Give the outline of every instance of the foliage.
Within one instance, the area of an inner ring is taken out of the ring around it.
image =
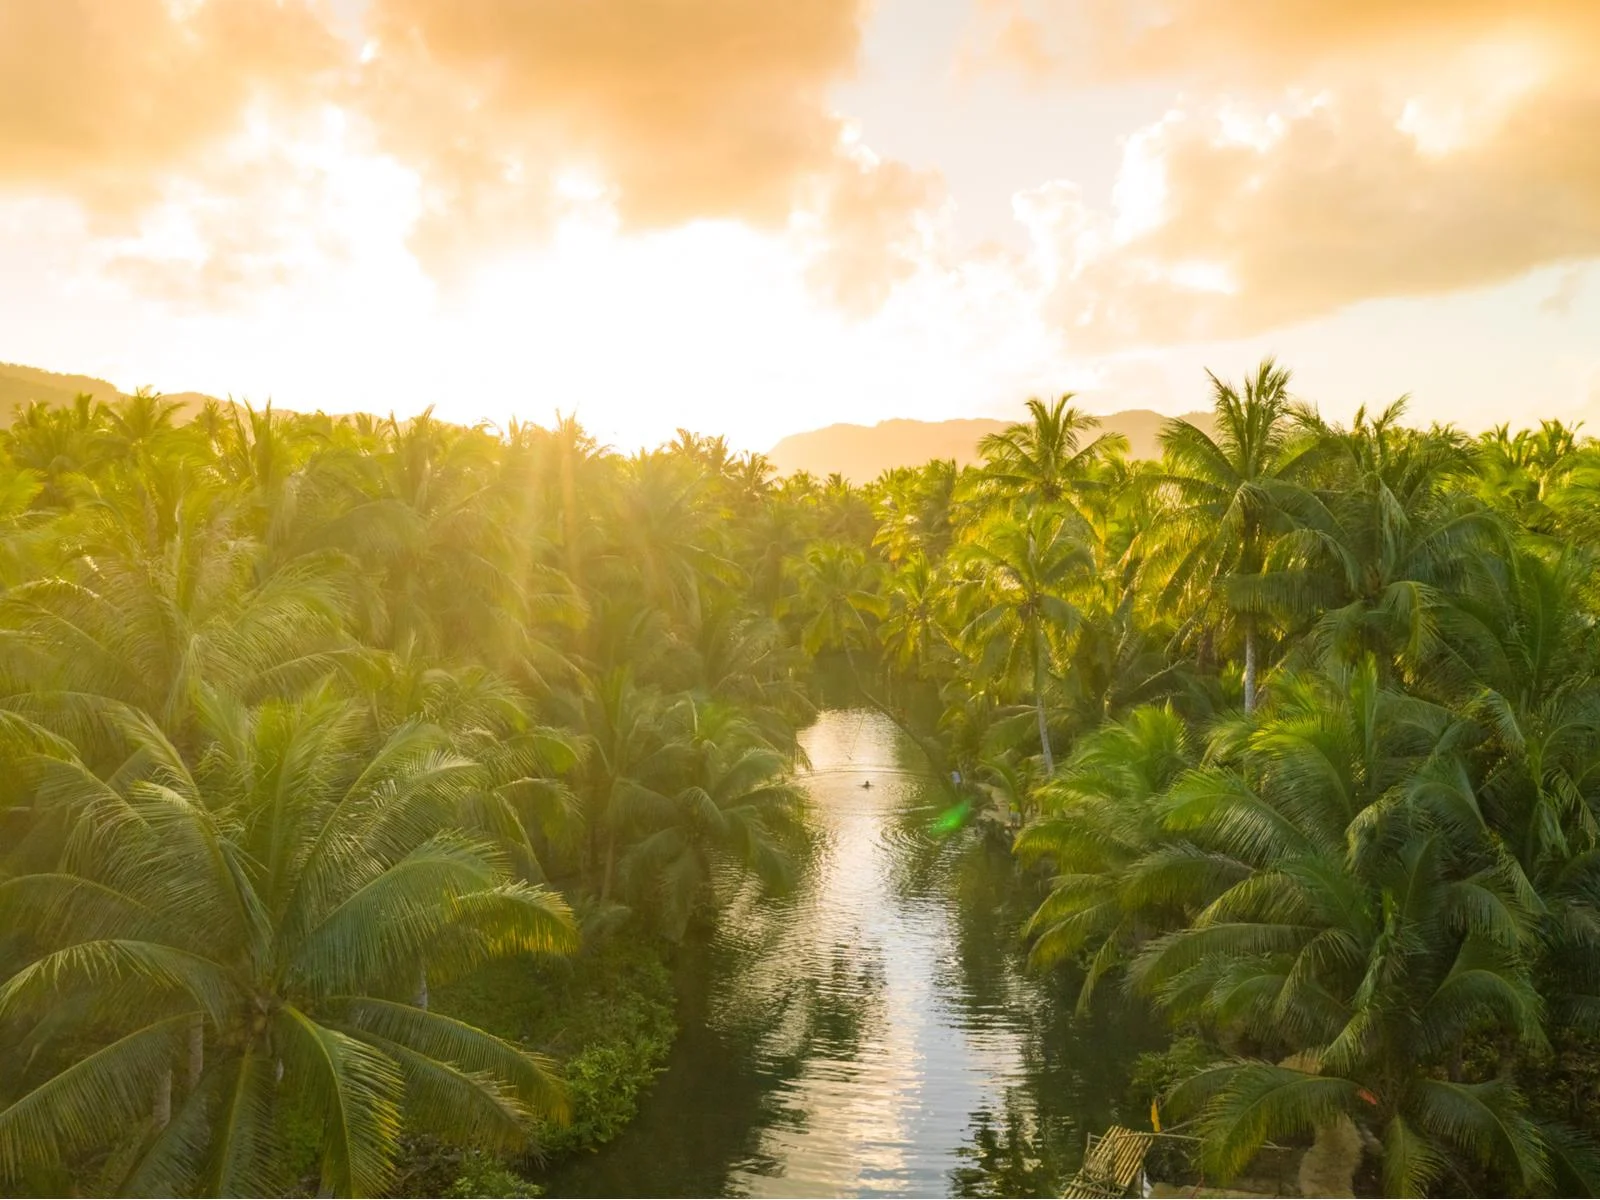
[[[176,405],[144,392],[108,405],[85,395],[68,408],[28,407],[0,440],[0,756],[0,1071],[0,1175],[9,1185],[93,1191],[381,1193],[419,1145],[523,1155],[593,1143],[621,1127],[672,1036],[660,977],[637,971],[613,992],[594,974],[560,985],[540,962],[581,949],[573,905],[676,937],[717,919],[722,886],[751,873],[766,887],[785,887],[799,808],[785,777],[808,705],[800,677],[802,630],[819,619],[795,599],[808,546],[871,541],[871,510],[849,486],[777,487],[765,462],[688,433],[667,448],[626,458],[596,445],[575,423],[468,430],[435,420],[285,414],[211,403],[185,419]],[[513,1041],[438,1004],[454,983],[498,962],[571,1010],[626,1018],[573,1044],[534,1030]]]
[[[538,1197],[545,1194],[542,1188],[517,1175],[502,1165],[480,1154],[472,1154],[464,1161],[462,1172],[443,1194],[447,1196],[467,1200],[474,1197]]]
[[[590,946],[582,954],[559,961],[527,961],[492,965],[436,993],[439,1008],[552,1058],[558,1064],[567,1087],[569,1120],[541,1127],[538,1140],[540,1160],[549,1164],[570,1153],[593,1150],[618,1134],[636,1112],[640,1098],[664,1064],[675,1033],[674,990],[659,940],[625,929]]]
[[[1022,824],[1015,851],[1051,881],[1026,930],[1035,966],[1082,965],[1081,1004],[1117,988],[1192,1035],[1140,1077],[1201,1131],[1208,1178],[1243,1172],[1260,1147],[1356,1125],[1387,1193],[1593,1191],[1600,1175],[1583,1120],[1541,1092],[1591,1081],[1600,1046],[1600,492],[1600,445],[1555,422],[1522,434],[1408,428],[1402,401],[1339,428],[1291,396],[1289,374],[1268,361],[1237,387],[1213,376],[1214,433],[1169,422],[1159,462],[1135,462],[1064,396],[983,443],[980,464],[896,470],[865,486],[791,475],[697,433],[628,458],[596,444],[574,421],[467,430],[435,420],[295,415],[215,404],[186,416],[156,395],[23,409],[0,437],[0,756],[0,1174],[9,1189],[376,1192],[426,1158],[428,1186],[520,1187],[495,1160],[462,1158],[484,1136],[512,1164],[599,1143],[625,1123],[672,1037],[662,950],[716,920],[735,888],[788,886],[805,816],[789,781],[816,657],[837,655],[859,689],[920,739],[960,797]],[[1015,1178],[1042,1186],[1031,1157]]]
[[[945,488],[943,466],[882,479],[878,542],[892,571],[879,635],[893,695],[938,689],[945,745],[1003,819],[1022,813],[1016,853],[1051,874],[1050,891],[1026,926],[1034,965],[1082,967],[1081,1007],[1115,987],[1164,1013],[1187,1035],[1140,1073],[1170,1119],[1197,1121],[1207,1178],[1238,1176],[1266,1143],[1302,1141],[1344,1119],[1364,1136],[1386,1195],[1497,1189],[1509,1194],[1594,1191],[1598,1158],[1577,1120],[1533,1086],[1556,1077],[1584,1087],[1583,1062],[1600,1056],[1600,738],[1596,496],[1600,446],[1555,423],[1516,436],[1406,427],[1403,401],[1338,428],[1292,397],[1288,372],[1267,361],[1237,387],[1213,376],[1214,434],[1180,420],[1167,423],[1160,463],[1128,464],[1064,398],[984,444],[985,460]]]

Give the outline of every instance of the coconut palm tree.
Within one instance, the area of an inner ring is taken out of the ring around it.
[[[1150,482],[1170,495],[1170,510],[1162,517],[1173,562],[1165,595],[1172,602],[1187,594],[1196,608],[1195,622],[1205,622],[1214,608],[1220,608],[1225,620],[1242,636],[1244,708],[1250,713],[1257,703],[1261,623],[1268,614],[1258,584],[1274,539],[1288,527],[1285,506],[1319,454],[1314,439],[1294,439],[1296,412],[1288,395],[1289,373],[1268,358],[1240,390],[1210,374],[1216,432],[1209,434],[1184,419],[1168,422],[1161,434],[1165,469]]]
[[[1160,799],[1196,758],[1184,722],[1172,709],[1147,706],[1082,737],[1060,774],[1037,790],[1038,816],[1021,829],[1014,848],[1025,862],[1048,862],[1053,872],[1049,894],[1028,921],[1031,964],[1049,968],[1087,952],[1089,964],[1079,994],[1078,1011],[1087,1011],[1099,981],[1125,964],[1129,955],[1140,947],[1141,932],[1181,925],[1191,884],[1174,889],[1172,876],[1186,869],[1192,874],[1219,868],[1236,878],[1233,863],[1208,861],[1202,854],[1161,854],[1165,840]],[[1159,876],[1165,876],[1166,888],[1146,899],[1135,892]]]
[[[156,534],[140,509],[102,502],[81,515],[71,557],[57,573],[40,575],[11,589],[0,601],[0,672],[65,719],[106,697],[142,709],[181,742],[194,719],[196,702],[206,686],[222,687],[251,701],[294,691],[359,655],[341,627],[349,610],[341,578],[326,559],[306,558],[260,579],[257,575],[258,547],[235,530],[230,515],[203,491],[196,491],[173,510],[166,535]]]
[[[688,703],[683,697],[668,698],[636,683],[631,670],[618,666],[585,687],[572,722],[580,732],[584,758],[573,782],[583,808],[588,837],[588,871],[603,901],[612,898],[619,854],[633,834],[670,807],[669,795],[682,778],[690,749],[672,712]]]
[[[842,650],[847,656],[874,643],[872,622],[882,616],[884,604],[879,587],[877,563],[870,562],[859,547],[835,541],[819,541],[809,547],[799,568],[799,589],[791,604],[791,613],[801,619],[800,642],[807,653],[814,655],[826,649]]]
[[[732,710],[717,705],[693,708],[691,782],[654,810],[651,829],[630,848],[622,866],[636,893],[647,898],[661,928],[672,938],[681,938],[697,906],[709,904],[718,866],[727,866],[755,876],[770,890],[785,887],[792,877],[793,860],[782,844],[782,835],[791,830],[801,793],[785,780],[788,762]]]
[[[1012,684],[1025,677],[1031,694],[1046,777],[1055,772],[1045,694],[1056,643],[1076,629],[1081,613],[1071,598],[1074,586],[1086,575],[1093,562],[1082,520],[1068,510],[1040,506],[1020,511],[1002,510],[980,525],[953,554],[961,573],[956,589],[958,610],[963,614],[959,640],[978,663],[984,677]]]
[[[1100,434],[1085,443],[1084,436],[1100,426],[1099,420],[1070,405],[1073,396],[1069,392],[1050,404],[1036,398],[1027,401],[1029,420],[1011,425],[998,433],[985,435],[978,447],[984,463],[976,481],[979,491],[991,497],[1052,505],[1066,501],[1087,483],[1090,466],[1114,450],[1126,450],[1126,439],[1119,434]]]
[[[897,668],[921,674],[927,666],[930,656],[948,644],[942,619],[949,600],[944,584],[926,557],[919,553],[909,559],[888,578],[885,613],[879,627],[879,635],[884,651]]]
[[[1147,958],[1140,982],[1178,995],[1205,993],[1204,1010],[1263,1039],[1284,1062],[1268,1057],[1227,1060],[1189,1079],[1175,1096],[1176,1109],[1200,1102],[1208,1166],[1224,1178],[1238,1171],[1265,1141],[1314,1131],[1341,1118],[1371,1130],[1380,1144],[1384,1195],[1421,1197],[1451,1176],[1451,1190],[1482,1161],[1513,1194],[1540,1194],[1553,1184],[1549,1145],[1513,1084],[1503,1076],[1466,1082],[1449,1065],[1465,1037],[1502,1031],[1532,1050],[1543,1046],[1542,1007],[1521,955],[1530,915],[1492,872],[1463,876],[1451,869],[1443,835],[1418,831],[1398,849],[1352,874],[1339,856],[1297,855],[1239,884],[1207,908],[1191,930],[1157,944]],[[1168,973],[1180,961],[1195,965]]]
[[[1296,491],[1281,502],[1293,515],[1294,529],[1278,541],[1278,559],[1252,591],[1258,606],[1295,614],[1307,630],[1310,650],[1355,662],[1370,652],[1384,666],[1416,679],[1438,659],[1443,628],[1458,622],[1453,610],[1489,557],[1503,557],[1507,549],[1506,528],[1492,511],[1454,486],[1472,462],[1470,446],[1461,435],[1445,428],[1414,432],[1399,425],[1405,406],[1401,400],[1373,418],[1361,410],[1348,431],[1321,426],[1315,453],[1334,474],[1325,484]]]
[[[354,706],[325,695],[252,709],[214,695],[204,700],[205,751],[192,769],[150,719],[126,709],[118,722],[131,756],[103,778],[72,756],[31,759],[40,805],[70,814],[78,829],[54,868],[0,883],[6,923],[25,932],[34,953],[0,988],[0,1021],[34,1050],[26,1070],[8,1083],[0,1118],[0,1176],[66,1163],[103,1149],[101,1188],[135,1194],[274,1194],[293,1184],[292,1171],[312,1170],[325,1194],[378,1195],[390,1178],[402,1128],[502,1146],[523,1144],[531,1115],[560,1112],[562,1097],[545,1062],[485,1032],[407,1002],[419,963],[444,978],[504,955],[568,951],[576,940],[567,907],[550,892],[513,880],[494,846],[460,832],[457,814],[479,768],[451,751],[440,731],[415,723],[375,732]],[[292,1113],[316,1130],[313,1160],[291,1163],[281,1134]]]

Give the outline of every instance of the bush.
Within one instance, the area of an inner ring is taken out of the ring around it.
[[[463,1161],[461,1173],[444,1193],[445,1197],[458,1198],[491,1197],[522,1198],[544,1196],[544,1189],[512,1172],[497,1160],[474,1152]]]
[[[1216,1046],[1196,1036],[1179,1036],[1164,1049],[1139,1055],[1129,1076],[1128,1097],[1136,1111],[1145,1111],[1152,1101],[1163,1099],[1177,1085],[1225,1056]]]
[[[569,1087],[570,1121],[564,1125],[542,1123],[537,1131],[538,1155],[548,1162],[580,1151],[593,1150],[616,1136],[636,1114],[639,1100],[665,1062],[676,1034],[674,988],[660,942],[630,928],[606,939],[568,960],[528,960],[498,964],[436,992],[436,1008],[555,1058]]]

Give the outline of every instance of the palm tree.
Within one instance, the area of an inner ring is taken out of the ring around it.
[[[1215,433],[1210,435],[1186,420],[1169,421],[1161,433],[1166,469],[1151,482],[1171,494],[1169,543],[1177,555],[1166,594],[1173,600],[1187,592],[1195,595],[1202,619],[1212,604],[1219,602],[1229,621],[1241,630],[1244,646],[1243,682],[1245,711],[1254,711],[1258,692],[1260,622],[1266,614],[1259,583],[1273,539],[1287,527],[1285,508],[1296,484],[1315,460],[1315,441],[1293,439],[1295,414],[1288,393],[1289,373],[1267,359],[1239,390],[1208,373],[1213,389]]]
[[[1024,931],[1031,941],[1030,963],[1049,968],[1089,951],[1089,966],[1079,993],[1079,1012],[1087,1011],[1098,983],[1140,947],[1141,931],[1174,927],[1182,922],[1186,889],[1179,889],[1177,902],[1135,896],[1135,889],[1161,872],[1167,877],[1167,893],[1173,890],[1172,876],[1186,868],[1203,872],[1217,864],[1161,853],[1165,841],[1160,800],[1182,772],[1196,761],[1184,723],[1172,709],[1146,706],[1081,738],[1060,774],[1040,787],[1036,798],[1041,812],[1019,832],[1015,848],[1025,862],[1047,862],[1053,870],[1050,893],[1031,917]]]
[[[1029,678],[1046,777],[1055,772],[1046,703],[1046,683],[1051,670],[1052,643],[1073,631],[1081,616],[1070,594],[1092,564],[1081,520],[1062,510],[1039,505],[1022,513],[1001,511],[982,524],[954,553],[963,575],[957,586],[957,604],[966,617],[958,638],[978,661],[986,678],[1014,681],[1025,673]]]
[[[810,545],[800,566],[799,591],[790,609],[803,618],[799,641],[807,653],[814,655],[825,649],[841,649],[849,659],[854,651],[872,645],[873,629],[868,620],[882,617],[883,605],[875,567],[858,547],[834,541],[821,541]]]
[[[304,559],[258,580],[256,543],[239,535],[206,494],[197,491],[176,508],[163,537],[138,509],[108,503],[94,506],[84,518],[74,555],[59,574],[39,576],[13,588],[0,601],[0,671],[66,719],[105,698],[132,705],[150,714],[170,736],[183,740],[205,686],[222,687],[253,701],[287,693],[324,676],[357,655],[341,628],[348,610],[342,582],[325,559]]]
[[[1490,556],[1506,552],[1505,527],[1492,511],[1452,486],[1471,465],[1470,447],[1462,436],[1447,428],[1419,432],[1401,428],[1402,400],[1372,419],[1360,410],[1350,431],[1322,427],[1318,438],[1324,462],[1338,472],[1326,486],[1298,490],[1284,504],[1292,506],[1295,528],[1279,542],[1279,559],[1258,586],[1257,596],[1272,597],[1278,609],[1297,612],[1310,624],[1310,649],[1354,663],[1370,652],[1384,665],[1417,679],[1437,662],[1442,628],[1459,621],[1454,609]]]
[[[879,630],[881,643],[891,662],[901,670],[913,670],[920,674],[927,665],[930,654],[946,643],[942,618],[948,599],[944,584],[926,557],[917,553],[890,576],[887,587],[887,602]]]
[[[883,549],[892,564],[898,566],[918,556],[937,561],[947,552],[952,537],[956,503],[957,484],[961,477],[953,460],[935,460],[920,468],[901,468],[887,473],[878,481],[881,489],[876,502],[878,525],[872,544]]]
[[[0,457],[0,593],[33,577],[41,569],[40,557],[59,544],[59,536],[53,536],[51,514],[35,507],[44,490],[43,481],[35,471],[15,468],[10,462]]]
[[[1502,511],[1522,527],[1545,538],[1556,533],[1560,516],[1554,503],[1576,469],[1584,464],[1576,428],[1569,428],[1559,421],[1543,420],[1538,431],[1520,429],[1513,435],[1505,424],[1480,437],[1475,451],[1474,490],[1485,503]]]
[[[0,1176],[67,1162],[95,1148],[113,1148],[101,1186],[137,1194],[273,1194],[291,1184],[285,1172],[311,1167],[326,1194],[378,1195],[390,1177],[402,1127],[505,1147],[526,1141],[529,1116],[561,1111],[561,1094],[544,1061],[478,1029],[405,1002],[420,962],[442,978],[508,954],[569,951],[576,939],[566,905],[550,892],[512,880],[495,848],[458,831],[457,814],[479,768],[452,753],[438,731],[413,722],[376,737],[351,704],[322,696],[251,709],[214,696],[205,703],[206,750],[193,771],[150,720],[128,711],[119,724],[133,754],[104,779],[72,757],[33,759],[40,803],[71,815],[78,829],[55,868],[0,883],[6,922],[27,933],[35,954],[0,987],[0,1016],[36,1050],[0,1112]],[[290,1164],[281,1133],[290,1111],[309,1118],[317,1132],[316,1162]]]
[[[44,481],[43,499],[52,506],[66,505],[82,481],[104,466],[111,457],[105,406],[88,393],[79,393],[70,408],[57,408],[35,400],[16,413],[3,435],[4,449],[19,466],[32,470]]]
[[[697,624],[714,588],[741,582],[739,569],[724,555],[719,522],[706,476],[695,463],[666,453],[634,458],[619,493],[614,527],[615,563],[641,582],[650,601],[686,627]]]
[[[1553,1185],[1549,1141],[1528,1114],[1525,1100],[1505,1077],[1468,1082],[1444,1067],[1470,1034],[1502,1030],[1532,1050],[1544,1046],[1540,1002],[1521,958],[1530,915],[1492,872],[1462,878],[1450,869],[1443,837],[1418,830],[1395,855],[1351,876],[1340,857],[1297,855],[1237,886],[1206,909],[1193,929],[1153,948],[1143,981],[1175,993],[1208,992],[1206,1007],[1292,1053],[1284,1062],[1236,1058],[1202,1072],[1181,1086],[1174,1105],[1201,1102],[1208,1164],[1224,1178],[1235,1173],[1265,1141],[1326,1127],[1339,1118],[1372,1128],[1382,1147],[1383,1193],[1394,1196],[1423,1196],[1446,1176],[1485,1160],[1513,1194],[1541,1194]],[[1168,978],[1166,961],[1190,959],[1205,944],[1205,961]]]
[[[1371,659],[1357,667],[1283,678],[1268,709],[1215,729],[1205,765],[1182,771],[1182,730],[1151,715],[1092,739],[1043,799],[1054,811],[1025,832],[1022,846],[1057,863],[1054,891],[1034,919],[1035,954],[1049,962],[1082,950],[1092,952],[1090,983],[1124,961],[1132,985],[1178,1019],[1206,1029],[1235,1052],[1181,1084],[1170,1107],[1199,1109],[1208,1171],[1226,1178],[1241,1169],[1263,1143],[1347,1121],[1372,1130],[1382,1145],[1385,1194],[1418,1195],[1445,1176],[1487,1161],[1513,1191],[1536,1191],[1587,1167],[1564,1133],[1535,1125],[1504,1064],[1495,1078],[1470,1077],[1459,1052],[1468,1038],[1504,1038],[1503,1047],[1537,1050],[1545,1044],[1543,1008],[1529,968],[1537,937],[1536,904],[1508,856],[1494,849],[1464,751],[1471,731],[1448,711],[1385,687]]]
[[[619,849],[629,835],[670,806],[668,795],[682,775],[689,749],[670,713],[683,701],[670,701],[651,689],[639,688],[630,669],[619,666],[586,686],[574,724],[581,730],[586,755],[574,782],[585,812],[589,841],[588,868],[591,879],[598,877],[600,899],[609,900],[613,893]]]
[[[132,396],[124,397],[110,405],[107,411],[107,448],[116,457],[136,458],[154,450],[162,439],[170,437],[175,429],[175,419],[182,406],[178,402],[166,400],[149,388],[140,388]]]
[[[653,829],[631,847],[624,863],[625,873],[636,881],[636,890],[648,897],[662,929],[671,937],[680,939],[698,905],[709,903],[718,865],[729,865],[756,876],[769,890],[789,884],[793,863],[778,839],[792,824],[801,793],[785,780],[787,761],[729,709],[704,705],[694,710],[692,781],[656,810]]]
[[[1069,405],[1073,397],[1069,392],[1050,404],[1035,398],[1027,402],[1030,419],[984,437],[978,447],[984,461],[978,482],[981,489],[994,497],[1058,505],[1083,486],[1090,466],[1116,449],[1126,450],[1126,439],[1119,434],[1099,434],[1085,445],[1082,438],[1100,425],[1099,420]]]

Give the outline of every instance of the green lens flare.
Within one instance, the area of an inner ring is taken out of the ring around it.
[[[937,836],[945,836],[955,832],[964,826],[970,817],[972,809],[969,801],[964,800],[933,819],[930,825],[930,831]]]

